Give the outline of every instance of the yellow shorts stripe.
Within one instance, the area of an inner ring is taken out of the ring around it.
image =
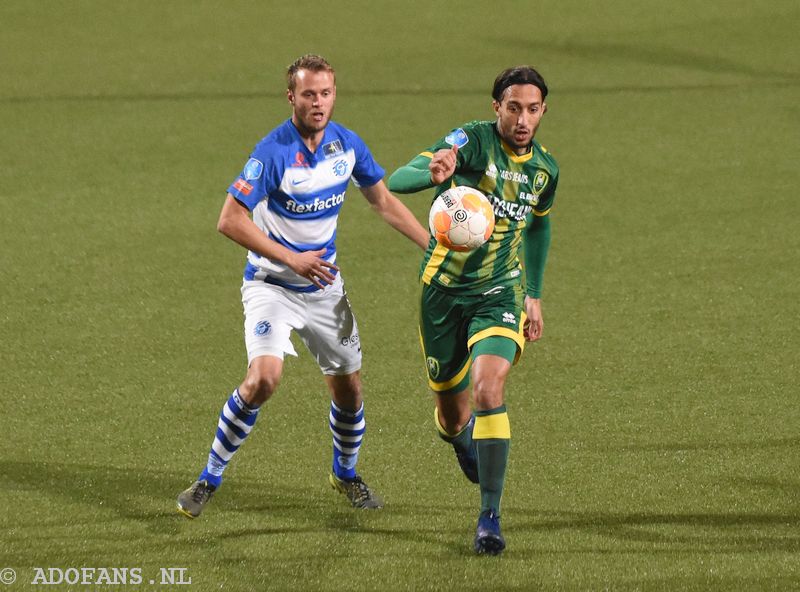
[[[490,327],[475,334],[468,340],[468,347],[471,351],[473,345],[482,339],[493,336],[497,336],[510,338],[517,344],[518,348],[514,363],[518,361],[524,349],[525,342],[523,330],[524,324],[527,319],[526,315],[523,311],[516,331],[507,327]]]
[[[473,435],[473,439],[510,439],[510,425],[507,412],[482,416],[476,416],[475,421]]]
[[[419,156],[427,157],[429,158],[433,158],[434,154],[433,153],[428,151],[424,151],[419,154]]]
[[[446,382],[438,383],[429,378],[429,385],[432,390],[438,392],[445,391],[453,388],[461,382],[469,371],[471,367],[472,358],[467,358],[467,361],[460,371],[452,378]]]

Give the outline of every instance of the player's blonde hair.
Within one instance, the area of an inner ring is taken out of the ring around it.
[[[296,60],[287,69],[287,85],[289,91],[294,91],[296,84],[296,75],[299,70],[307,70],[313,72],[320,72],[324,71],[329,72],[334,76],[334,84],[335,82],[335,70],[325,58],[316,54],[306,54]]]

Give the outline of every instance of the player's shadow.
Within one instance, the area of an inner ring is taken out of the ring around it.
[[[96,516],[92,518],[93,524],[116,521],[120,518],[134,520],[144,524],[148,530],[163,534],[178,534],[186,520],[175,511],[175,497],[190,484],[185,475],[174,475],[164,471],[82,464],[0,460],[0,472],[4,477],[0,481],[0,490],[33,490],[52,499],[54,507],[66,503],[75,503],[113,512],[111,517]],[[264,484],[237,478],[237,487],[224,492],[229,512],[264,512]],[[270,485],[269,510],[303,513],[309,505],[301,490],[281,485]]]

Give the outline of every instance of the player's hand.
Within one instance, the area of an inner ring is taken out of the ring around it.
[[[541,299],[525,296],[525,307],[527,318],[523,328],[525,337],[527,341],[536,341],[541,338],[543,330],[543,321],[541,309]]]
[[[296,253],[288,263],[289,267],[297,274],[308,279],[313,284],[319,288],[324,288],[323,282],[329,285],[333,283],[335,277],[330,270],[338,271],[339,268],[334,264],[320,258],[327,250],[323,248],[318,250]]]
[[[429,164],[429,169],[431,173],[431,179],[434,184],[438,185],[444,182],[454,174],[456,166],[456,158],[458,150],[458,146],[453,144],[452,149],[443,149],[436,152]]]

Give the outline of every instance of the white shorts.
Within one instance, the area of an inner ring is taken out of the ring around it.
[[[285,354],[297,356],[290,339],[291,332],[295,330],[316,360],[323,373],[329,375],[341,375],[353,373],[361,368],[361,350],[357,325],[339,273],[336,280],[323,290],[307,293],[296,292],[260,281],[244,281],[241,290],[245,316],[244,331],[249,365],[255,357],[270,355],[283,359]]]

